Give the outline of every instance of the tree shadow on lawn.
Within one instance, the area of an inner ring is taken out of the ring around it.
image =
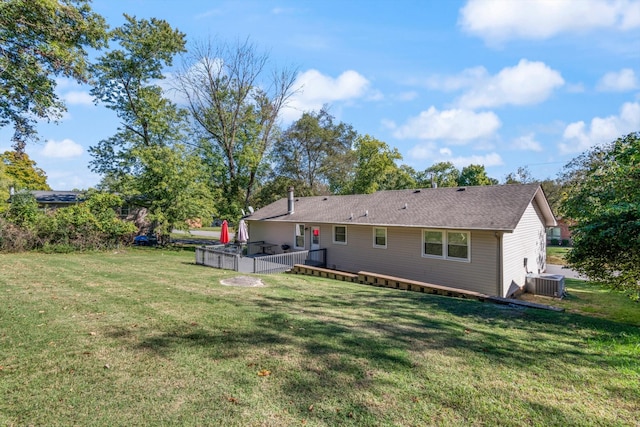
[[[581,368],[587,363],[599,367],[608,366],[613,368],[635,366],[639,348],[634,353],[607,355],[602,350],[618,345],[637,345],[640,340],[640,328],[604,319],[564,312],[554,312],[429,295],[417,295],[399,291],[392,291],[384,295],[363,291],[347,296],[325,297],[306,296],[301,302],[294,299],[269,296],[257,302],[263,312],[278,311],[285,307],[289,313],[299,312],[306,320],[305,330],[316,330],[318,335],[325,335],[322,328],[332,325],[345,329],[344,324],[357,324],[352,328],[347,328],[362,346],[361,339],[366,338],[377,344],[388,342],[391,346],[417,351],[432,349],[463,348],[487,358],[495,364],[526,368],[544,363],[554,364],[557,357],[561,357],[563,361]],[[357,316],[358,311],[364,311],[369,316]],[[344,348],[349,348],[350,342],[345,339]]]
[[[284,396],[305,396],[304,402],[336,401],[345,403],[356,420],[375,420],[382,415],[355,398],[354,393],[379,393],[388,379],[376,374],[380,372],[406,373],[410,377],[415,370],[429,369],[414,359],[414,355],[443,351],[464,364],[468,357],[487,360],[479,365],[521,369],[551,371],[554,377],[561,377],[573,368],[577,372],[592,369],[637,367],[637,355],[632,352],[601,352],[597,347],[620,343],[621,336],[629,342],[640,342],[640,331],[636,328],[605,320],[578,315],[509,307],[429,295],[418,295],[397,291],[382,292],[374,289],[345,294],[315,296],[307,295],[299,300],[270,293],[257,294],[243,304],[253,306],[250,324],[235,329],[209,326],[204,322],[196,327],[188,325],[140,336],[139,348],[168,358],[175,351],[189,347],[196,348],[209,358],[231,360],[284,371],[280,373],[279,392]],[[325,416],[334,422],[345,422],[345,414],[320,413],[320,408],[312,415],[305,403],[296,403],[298,416],[304,418]],[[638,390],[619,390],[630,395]],[[285,397],[281,397],[280,406],[286,407]],[[562,361],[563,368],[557,368],[558,360]]]

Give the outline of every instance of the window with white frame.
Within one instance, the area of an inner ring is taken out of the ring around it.
[[[347,230],[346,226],[334,225],[333,228],[333,243],[338,244],[346,244],[347,242]]]
[[[470,233],[465,231],[424,230],[423,231],[423,245],[422,256],[427,257],[464,261],[470,261]]]
[[[373,230],[373,246],[377,248],[386,248],[387,246],[387,229],[382,227],[374,227]]]
[[[423,255],[427,256],[444,258],[444,234],[442,231],[434,230],[425,230],[423,233]]]
[[[469,232],[458,232],[448,231],[447,234],[447,258],[453,259],[464,260],[469,260]]]
[[[305,228],[304,224],[296,224],[295,227],[295,247],[298,248],[304,249],[305,247]]]

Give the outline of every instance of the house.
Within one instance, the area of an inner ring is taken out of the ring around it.
[[[266,241],[278,246],[287,244],[294,250],[326,249],[326,263],[329,268],[350,272],[367,271],[500,296],[508,296],[525,285],[526,274],[544,272],[546,267],[546,228],[556,226],[556,221],[542,188],[537,183],[508,185],[387,191],[370,194],[335,196],[294,197],[292,188],[288,196],[258,210],[246,218],[252,241]]]
[[[41,209],[47,210],[70,206],[84,201],[85,193],[80,191],[43,191],[35,190],[30,192],[35,198],[38,205]]]
[[[556,218],[557,225],[554,227],[550,227],[547,231],[547,244],[552,245],[557,245],[568,246],[572,245],[572,235],[570,227],[576,224],[574,222],[564,218]]]

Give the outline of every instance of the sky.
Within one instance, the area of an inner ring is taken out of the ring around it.
[[[459,168],[472,164],[484,164],[488,175],[503,182],[506,175],[525,165],[536,179],[555,178],[566,163],[594,145],[608,142],[634,131],[640,131],[640,0],[321,0],[240,0],[234,1],[158,0],[93,0],[92,7],[114,28],[124,23],[123,12],[141,18],[161,18],[186,34],[189,45],[211,39],[234,43],[248,38],[261,51],[268,52],[271,66],[297,68],[296,88],[300,89],[282,112],[281,125],[286,127],[307,111],[316,111],[326,104],[336,120],[351,124],[359,134],[368,134],[400,151],[403,163],[420,172],[437,162],[449,161]],[[88,148],[113,135],[120,122],[113,112],[93,103],[88,87],[66,80],[58,80],[57,92],[69,109],[59,124],[39,123],[40,142],[28,145],[27,152],[47,174],[49,184],[54,190],[87,189],[101,180],[87,168],[91,159]],[[0,152],[10,149],[11,128],[0,129]],[[177,58],[174,65],[179,68],[182,59]],[[172,69],[165,71],[170,80]]]

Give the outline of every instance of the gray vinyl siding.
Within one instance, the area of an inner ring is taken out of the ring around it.
[[[258,222],[252,221],[248,223],[249,225],[249,239],[251,242],[262,241],[278,245],[274,250],[279,251],[280,245],[287,244],[293,249],[295,241],[295,227],[296,223],[266,222]],[[309,230],[305,230],[305,243],[306,249],[308,249],[310,240],[309,234]],[[310,227],[306,223],[304,227]]]
[[[506,296],[510,286],[524,286],[527,272],[537,273],[544,272],[546,268],[546,230],[543,217],[535,201],[528,206],[513,233],[506,233],[503,238],[503,285],[502,296]],[[525,271],[524,262],[527,257],[527,268]]]
[[[305,223],[305,246],[309,248],[310,236],[310,227],[316,225],[320,227],[320,248],[327,248],[327,268],[351,272],[367,271],[480,292],[490,295],[499,295],[498,276],[498,240],[493,231],[470,231],[471,246],[470,253],[470,262],[422,257],[422,228],[394,227],[387,227],[387,248],[373,248],[373,227],[364,225],[347,225],[347,244],[333,244],[333,224],[323,224]],[[250,241],[262,240],[279,245],[284,244],[293,245],[295,223],[267,222],[250,222]]]
[[[349,226],[347,231],[348,235],[348,245],[328,245],[327,257],[328,267],[357,273],[362,270],[406,278],[420,281],[496,295],[498,291],[497,281],[498,273],[496,261],[497,257],[497,241],[493,232],[471,231],[471,262],[422,257],[422,228],[387,227],[387,248],[373,248],[373,228],[368,226]]]

